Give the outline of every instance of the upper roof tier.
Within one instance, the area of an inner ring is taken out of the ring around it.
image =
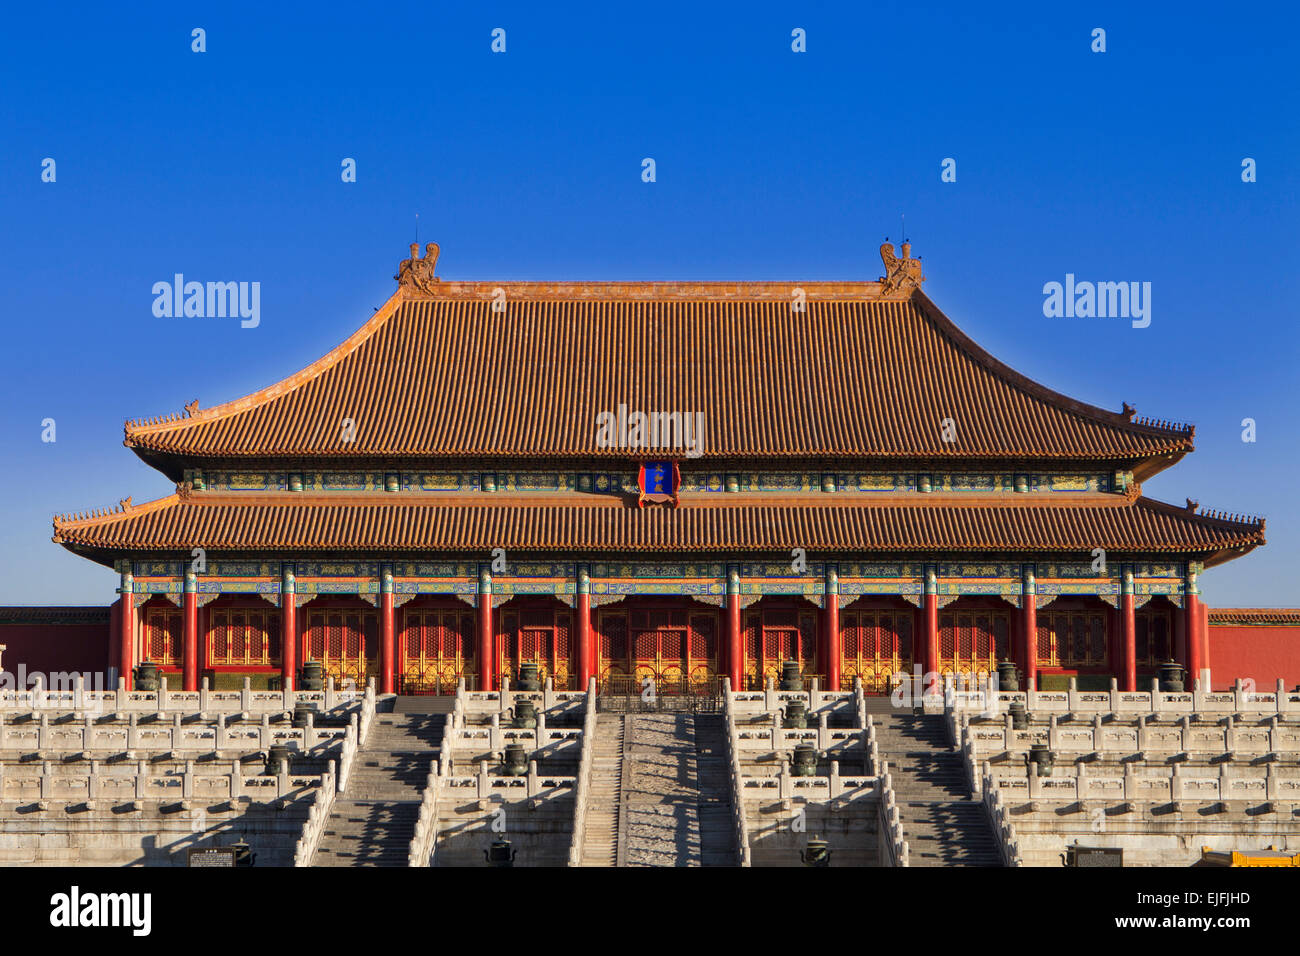
[[[598,446],[598,414],[617,410],[703,413],[702,458],[1093,460],[1131,467],[1139,480],[1171,464],[1192,448],[1194,427],[1133,419],[1133,409],[1114,413],[1061,396],[1001,364],[967,337],[921,291],[919,261],[882,246],[887,275],[877,282],[633,283],[458,282],[435,278],[436,245],[401,264],[398,292],[349,339],[304,370],[255,394],[208,409],[187,406],[186,415],[126,424],[125,445],[176,478],[186,461],[304,458],[341,461],[491,458],[570,460],[616,457],[675,457],[659,449]],[[350,441],[344,419],[352,419],[356,434]]]

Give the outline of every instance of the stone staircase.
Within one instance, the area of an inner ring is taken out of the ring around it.
[[[596,732],[592,750],[592,765],[583,839],[583,852],[580,865],[610,867],[617,866],[620,800],[622,788],[625,732],[627,718],[620,715],[598,714],[596,722]]]
[[[700,837],[700,866],[738,866],[738,850],[733,819],[729,770],[726,753],[726,719],[721,715],[701,715],[694,716],[698,797],[697,802]]]
[[[925,867],[958,866],[1002,866],[1001,857],[983,804],[973,797],[966,781],[961,756],[949,742],[941,715],[914,715],[911,711],[894,708],[888,698],[868,698],[868,711],[874,720],[880,754],[889,764],[904,834],[910,846],[910,865]]]
[[[338,795],[311,865],[316,866],[405,866],[427,775],[440,747],[446,715],[428,711],[445,709],[445,705],[425,703],[426,698],[398,699],[393,713],[376,713],[366,746],[358,753],[346,791]]]

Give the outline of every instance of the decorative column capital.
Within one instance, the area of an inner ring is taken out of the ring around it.
[[[728,595],[736,594],[740,594],[740,576],[739,572],[734,566],[728,569],[727,585],[726,590]]]
[[[291,594],[296,592],[296,579],[294,565],[287,562],[282,565],[282,592]]]
[[[929,567],[925,570],[923,586],[923,592],[927,595],[933,595],[938,594],[939,589],[938,584],[938,577],[936,572],[933,567]]]
[[[120,573],[119,587],[117,589],[117,593],[122,594],[134,594],[134,580],[129,563],[124,563],[123,567]]]
[[[486,564],[482,564],[479,569],[478,588],[478,594],[492,594],[492,578],[490,566]]]
[[[827,563],[826,567],[825,578],[826,594],[839,594],[838,565],[833,563]]]
[[[1199,595],[1198,570],[1195,563],[1189,563],[1188,569],[1185,579],[1184,591],[1187,596]]]
[[[576,582],[576,590],[578,594],[584,594],[589,595],[591,592],[591,583],[587,565],[579,565],[577,569]]]
[[[381,594],[393,594],[395,589],[393,569],[390,564],[381,564],[380,583]]]
[[[193,570],[185,572],[183,587],[183,592],[187,594],[192,593],[197,593],[197,575]]]
[[[1131,569],[1126,567],[1122,573],[1121,584],[1121,594],[1130,596],[1135,593],[1134,575]]]

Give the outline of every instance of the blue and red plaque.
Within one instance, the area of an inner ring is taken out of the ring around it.
[[[638,485],[639,491],[638,506],[643,507],[647,502],[670,504],[675,507],[678,503],[678,492],[680,484],[680,473],[676,461],[650,461],[641,464],[638,476]]]

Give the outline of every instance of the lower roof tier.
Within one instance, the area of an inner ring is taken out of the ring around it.
[[[1264,521],[1203,514],[1139,496],[1085,495],[1039,501],[1020,496],[976,497],[948,494],[886,496],[866,502],[817,496],[734,495],[726,503],[682,499],[677,507],[656,505],[640,508],[628,500],[598,496],[501,494],[435,497],[401,493],[373,496],[299,493],[262,495],[182,492],[154,502],[78,519],[55,518],[54,541],[104,563],[135,552],[252,551],[487,553],[496,548],[534,552],[774,553],[799,548],[811,553],[1022,552],[1047,553],[1107,551],[1195,557],[1213,566],[1264,543]]]

